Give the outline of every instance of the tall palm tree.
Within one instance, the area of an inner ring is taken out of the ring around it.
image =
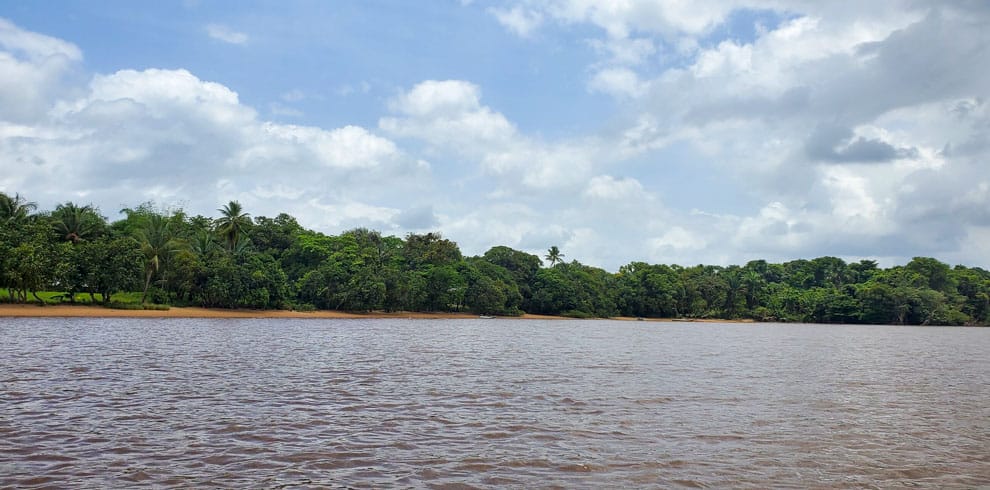
[[[55,220],[53,226],[63,239],[75,243],[91,238],[98,234],[103,224],[103,218],[99,216],[92,205],[78,206],[70,201],[66,203],[58,205],[52,215]]]
[[[0,192],[0,223],[7,224],[11,224],[20,223],[26,220],[31,212],[37,209],[36,203],[27,201],[17,193],[12,197],[4,193]]]
[[[565,256],[566,255],[562,254],[557,246],[552,246],[548,249],[548,253],[544,258],[549,261],[552,268],[558,263],[562,263]]]
[[[250,215],[244,212],[239,202],[235,201],[231,201],[226,205],[218,210],[222,215],[216,222],[218,233],[225,239],[228,250],[233,251],[238,248],[238,244],[246,234],[251,225]]]
[[[152,277],[161,270],[163,262],[181,248],[181,242],[175,236],[171,228],[172,221],[158,214],[151,214],[143,226],[136,233],[145,262],[145,273],[146,277],[141,302],[145,302]]]

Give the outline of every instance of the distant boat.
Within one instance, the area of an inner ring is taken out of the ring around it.
[[[481,315],[478,317],[481,319],[493,319],[497,318],[495,316]]]

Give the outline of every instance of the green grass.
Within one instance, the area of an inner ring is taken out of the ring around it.
[[[116,305],[122,309],[156,309],[163,310],[168,309],[168,305],[140,305],[142,292],[122,292],[114,294],[111,298],[111,306]],[[52,291],[40,291],[36,294],[47,304],[68,304],[68,298],[64,292]],[[92,303],[89,293],[75,294],[75,304],[84,305],[96,304],[97,305],[103,305],[103,298],[101,294],[94,294],[96,302]],[[0,290],[0,302],[9,302],[11,301],[8,289],[4,288]],[[37,303],[34,295],[29,293],[28,298],[28,303]],[[133,308],[125,306],[133,304]]]

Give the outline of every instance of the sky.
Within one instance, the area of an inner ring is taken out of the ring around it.
[[[830,255],[853,261],[869,258],[889,267],[926,255],[955,265],[990,266],[990,1],[653,0],[435,1],[374,0],[182,1],[87,1],[31,2],[0,0],[0,192],[21,194],[48,211],[64,201],[95,205],[111,220],[121,219],[120,210],[150,201],[157,207],[210,216],[235,199],[254,217],[289,213],[306,227],[332,234],[362,226],[398,236],[438,230],[472,256],[500,244],[543,256],[555,244],[568,259],[614,271],[628,262],[730,265],[760,258],[775,262]]]

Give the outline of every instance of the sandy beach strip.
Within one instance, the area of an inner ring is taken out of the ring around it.
[[[100,306],[70,305],[55,305],[41,306],[34,304],[0,304],[0,317],[85,317],[164,318],[284,318],[337,319],[367,319],[390,318],[417,319],[478,319],[480,315],[465,313],[379,312],[361,313],[323,310],[310,312],[279,310],[222,309],[191,307],[172,307],[167,310],[128,310],[107,308]],[[561,320],[567,318],[551,316],[526,314],[519,317],[498,317],[509,319],[536,319]]]
[[[285,318],[312,319],[386,319],[390,318],[409,319],[478,319],[479,315],[470,313],[424,312],[350,312],[325,310],[311,311],[229,309],[190,307],[172,307],[167,310],[133,310],[113,309],[95,305],[73,305],[67,304],[40,306],[36,304],[12,304],[0,303],[0,317],[46,317],[59,318],[80,317],[103,318]],[[624,321],[723,323],[752,323],[754,320],[690,319],[615,317],[609,319]],[[520,316],[499,316],[498,319],[558,320],[576,320],[567,317],[532,314],[525,314]]]

